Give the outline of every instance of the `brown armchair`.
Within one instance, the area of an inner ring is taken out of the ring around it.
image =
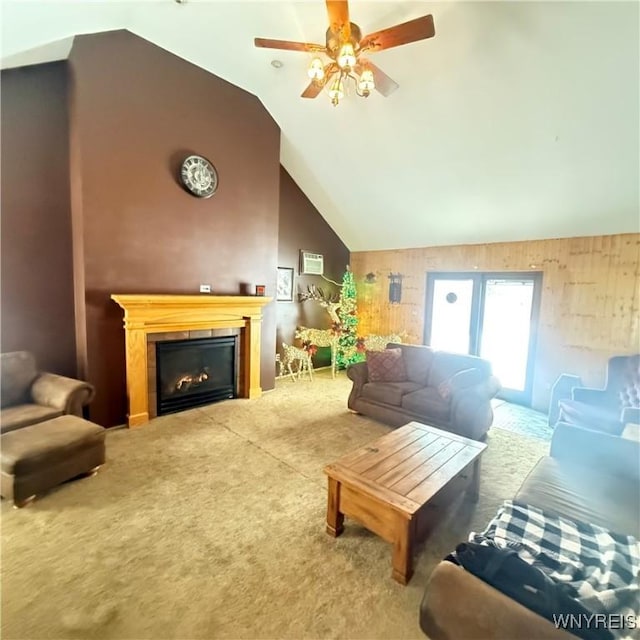
[[[572,388],[572,398],[559,401],[560,421],[606,432],[615,435],[621,435],[626,423],[640,423],[640,354],[626,356],[613,356],[608,362],[605,387],[601,389],[578,387]]]
[[[0,403],[0,432],[4,433],[61,416],[69,414],[82,417],[82,410],[94,397],[94,387],[86,382],[38,370],[34,356],[25,350],[0,354],[0,388],[1,392]]]

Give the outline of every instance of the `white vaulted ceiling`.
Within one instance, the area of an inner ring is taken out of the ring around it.
[[[640,231],[640,71],[639,2],[350,2],[350,18],[366,33],[432,13],[436,37],[374,54],[370,58],[401,86],[387,99],[376,93],[366,100],[352,94],[334,109],[324,91],[316,100],[300,99],[311,54],[254,48],[254,36],[323,43],[328,20],[323,0],[300,2],[139,1],[29,2],[2,1],[2,67],[66,58],[74,35],[124,28],[257,95],[282,129],[281,163],[352,251],[636,232]],[[269,64],[276,58],[284,64],[279,70]]]

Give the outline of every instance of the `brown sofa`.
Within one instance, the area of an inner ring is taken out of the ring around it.
[[[591,523],[619,533],[640,537],[640,442],[559,422],[555,429],[549,455],[540,459],[519,490],[514,500],[571,520]],[[551,622],[524,607],[457,565],[443,560],[436,568],[430,577],[420,608],[420,627],[431,640],[491,639],[503,640],[556,639],[575,637],[556,628]]]
[[[434,350],[427,346],[391,343],[386,347],[401,350],[406,372],[406,380],[398,382],[371,382],[369,378],[367,361],[351,365],[347,368],[347,375],[354,383],[348,399],[348,407],[352,410],[393,426],[400,426],[414,420],[441,428],[479,441],[484,437],[493,420],[491,400],[500,389],[499,381],[492,375],[490,363],[483,359],[473,356]],[[443,384],[449,393],[443,394]]]
[[[86,382],[38,370],[34,356],[25,350],[0,354],[0,433],[4,433],[49,420],[67,414],[82,416],[82,408],[94,398],[94,387]]]

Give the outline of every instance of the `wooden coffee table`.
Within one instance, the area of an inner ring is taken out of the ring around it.
[[[470,498],[477,502],[479,487],[480,457],[486,448],[486,444],[415,422],[411,422],[326,466],[324,470],[328,477],[327,533],[335,537],[342,533],[345,515],[353,518],[385,540],[393,544],[392,578],[405,585],[412,576],[412,546],[415,540],[418,516],[420,512],[436,494],[455,478],[463,475],[471,469],[471,476],[467,491]]]

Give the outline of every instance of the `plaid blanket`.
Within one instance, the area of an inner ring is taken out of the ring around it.
[[[631,536],[614,533],[594,525],[573,521],[547,514],[535,507],[505,501],[494,518],[482,533],[470,533],[469,542],[512,548],[526,562],[537,567],[553,580],[561,584],[568,595],[578,600],[590,613],[607,615],[606,620],[615,620],[620,623],[607,625],[616,638],[636,638],[640,621],[640,542]]]

